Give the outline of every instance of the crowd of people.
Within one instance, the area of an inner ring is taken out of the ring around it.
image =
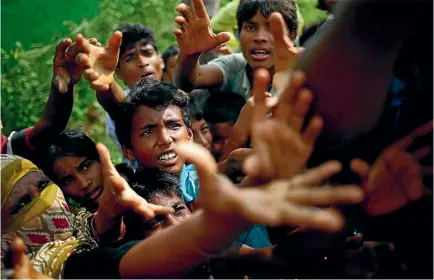
[[[35,125],[1,138],[1,235],[2,277],[11,278],[315,278],[433,278],[432,155],[432,63],[432,33],[422,29],[432,21],[432,1],[340,1],[318,0],[318,7],[330,11],[327,20],[315,26],[302,26],[301,14],[294,0],[247,0],[233,1],[216,13],[214,1],[180,1],[174,34],[178,43],[161,52],[152,30],[139,23],[120,23],[105,47],[96,39],[77,35],[74,41],[66,37],[55,49],[51,91],[42,116]],[[73,107],[75,86],[82,78],[88,82],[105,112],[107,134],[123,154],[122,164],[114,165],[107,148],[76,128],[66,128]]]

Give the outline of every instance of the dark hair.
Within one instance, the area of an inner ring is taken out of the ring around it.
[[[165,66],[167,63],[167,61],[170,57],[178,55],[179,51],[179,46],[177,45],[172,45],[166,49],[162,55],[162,59],[163,59]],[[166,72],[166,66],[163,71]]]
[[[176,87],[170,83],[156,81],[152,79],[143,79],[132,88],[123,102],[119,105],[119,109],[115,119],[116,133],[120,144],[125,146],[131,149],[131,138],[132,120],[136,111],[139,106],[146,106],[153,109],[161,107],[165,107],[172,105],[179,107],[181,110],[183,121],[189,129],[191,125],[191,121],[188,109],[188,95],[181,91]]]
[[[206,101],[203,111],[206,122],[213,124],[220,123],[228,123],[226,122],[234,123],[236,122],[243,107],[245,103],[245,99],[240,95],[236,93],[230,92],[217,92],[210,95]]]
[[[45,174],[52,178],[57,178],[54,176],[53,166],[56,160],[63,157],[70,156],[81,157],[85,157],[89,159],[99,161],[99,155],[97,151],[95,142],[85,134],[76,128],[74,129],[66,129],[57,136],[48,147],[42,155],[44,157],[42,166],[41,166]]]
[[[119,24],[116,30],[122,31],[122,42],[120,48],[120,52],[119,57],[121,57],[125,52],[127,50],[133,46],[137,43],[146,45],[151,44],[158,53],[158,49],[153,30],[142,25],[142,24],[135,23],[137,24],[123,23]],[[118,65],[119,67],[119,62]]]
[[[296,9],[295,0],[241,0],[237,10],[237,18],[238,32],[241,32],[243,23],[253,18],[259,9],[265,18],[267,18],[271,15],[272,12],[279,12],[283,17],[286,24],[288,28],[288,32],[293,32],[291,31],[297,30],[298,22]]]
[[[136,172],[131,181],[130,187],[140,196],[148,201],[157,195],[161,195],[171,197],[174,195],[182,199],[183,199],[182,193],[180,187],[180,183],[179,176],[162,171],[155,168],[139,168]],[[124,216],[124,222],[127,229],[126,233],[125,240],[139,240],[143,238],[143,232],[140,232],[142,220],[142,218],[134,212],[127,212]]]
[[[121,176],[125,178],[128,183],[130,183],[130,182],[133,177],[135,173],[134,169],[129,165],[126,163],[116,164],[115,168]]]
[[[207,99],[210,95],[209,91],[206,89],[195,89],[189,93],[189,111],[191,118],[193,118],[198,121],[202,120],[204,118],[203,115],[203,110],[205,103]]]

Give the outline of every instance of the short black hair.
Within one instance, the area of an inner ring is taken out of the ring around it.
[[[212,124],[221,123],[230,123],[234,124],[237,120],[242,109],[245,103],[245,99],[240,95],[236,93],[230,92],[215,92],[209,96],[205,103],[203,111],[204,117],[207,122]]]
[[[157,81],[152,79],[143,79],[132,88],[124,100],[119,106],[115,119],[116,133],[120,144],[125,146],[131,149],[131,137],[132,121],[134,114],[139,106],[146,106],[153,109],[173,105],[180,108],[185,125],[189,128],[191,127],[191,122],[190,115],[188,111],[188,95],[170,83]]]
[[[46,175],[47,175],[51,178],[56,178],[53,168],[55,161],[60,158],[68,156],[81,157],[85,157],[92,160],[100,161],[98,151],[97,151],[95,142],[78,128],[72,129],[66,129],[57,136],[53,140],[46,150],[45,150],[40,154],[44,158],[43,163],[41,167]]]
[[[297,30],[298,22],[295,0],[241,0],[237,10],[236,18],[237,17],[238,32],[241,32],[243,23],[253,18],[259,9],[262,15],[266,18],[270,16],[272,12],[279,12],[283,17],[288,29],[288,33]]]
[[[206,89],[195,89],[189,93],[189,111],[191,118],[193,118],[198,121],[202,120],[204,118],[203,115],[203,109],[206,101],[210,94],[208,90]]]
[[[182,191],[181,193],[179,176],[165,172],[156,168],[139,168],[131,179],[130,186],[138,195],[149,201],[153,199],[157,195],[161,195],[171,197],[176,196],[183,200]],[[139,240],[143,238],[143,232],[140,232],[142,222],[144,218],[131,211],[124,214],[124,220],[123,220],[127,229],[126,233],[125,240]]]
[[[162,55],[162,59],[163,59],[165,66],[167,63],[167,61],[170,57],[178,55],[180,50],[178,45],[172,45],[166,49]],[[166,72],[166,66],[163,71]]]
[[[131,166],[126,163],[116,164],[115,168],[121,176],[125,178],[128,183],[130,183],[130,182],[133,177],[135,173],[135,171]]]
[[[136,44],[139,43],[146,45],[151,44],[154,48],[157,53],[158,49],[153,30],[144,26],[144,25],[137,23],[134,24],[130,23],[122,23],[118,25],[117,30],[122,32],[122,44],[121,42],[119,57],[121,57],[125,52],[127,50]],[[118,65],[119,67],[119,62]]]

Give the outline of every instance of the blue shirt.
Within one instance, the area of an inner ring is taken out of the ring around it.
[[[191,164],[192,165],[184,165],[180,175],[181,190],[183,195],[184,201],[187,203],[197,199],[199,195],[199,181],[195,166]],[[266,247],[272,245],[269,239],[267,229],[264,225],[254,225],[252,228],[246,231],[239,236],[236,241],[240,243],[245,244],[253,248],[261,248]]]

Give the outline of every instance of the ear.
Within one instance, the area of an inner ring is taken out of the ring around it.
[[[297,37],[297,30],[295,30],[291,32],[289,36],[290,39],[293,43],[295,46],[295,42]]]
[[[127,146],[122,145],[122,151],[125,157],[130,161],[135,161],[136,159],[136,157],[131,149],[126,147]]]
[[[191,128],[187,128],[189,141],[192,142],[193,142],[193,134]]]

